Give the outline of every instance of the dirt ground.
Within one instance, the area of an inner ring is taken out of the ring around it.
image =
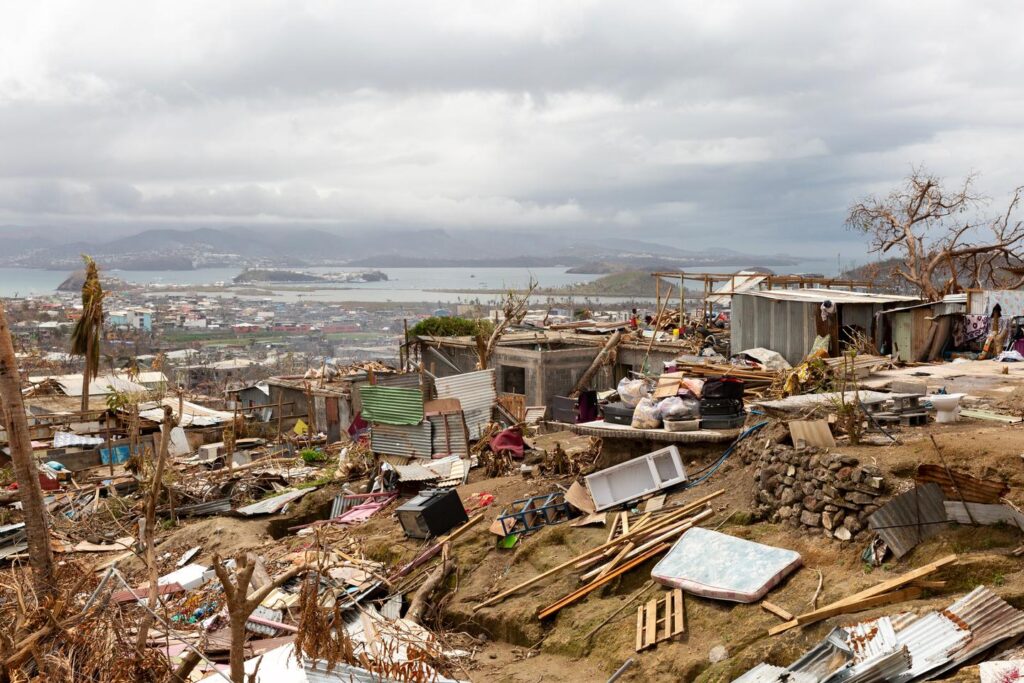
[[[479,601],[606,541],[607,528],[574,528],[566,524],[547,527],[525,538],[512,550],[499,549],[487,525],[513,500],[552,491],[557,483],[567,487],[572,479],[524,479],[518,475],[487,480],[478,468],[458,491],[468,508],[477,493],[490,493],[496,497],[482,521],[451,547],[458,570],[443,612],[444,631],[470,634],[478,644],[472,658],[462,662],[472,681],[521,683],[604,681],[630,657],[635,661],[621,681],[729,681],[762,660],[786,666],[836,625],[902,610],[918,611],[945,606],[980,583],[987,585],[1017,607],[1024,607],[1023,561],[1010,553],[1024,541],[1021,531],[1004,527],[954,527],[922,544],[900,560],[871,570],[859,559],[867,539],[864,533],[846,544],[788,525],[751,521],[750,512],[756,491],[753,470],[733,456],[707,481],[691,490],[670,494],[666,505],[690,501],[721,489],[725,493],[713,501],[714,515],[702,525],[741,537],[800,551],[805,565],[767,596],[769,600],[796,614],[810,609],[821,574],[820,606],[950,553],[960,554],[961,562],[943,573],[949,585],[921,600],[834,619],[769,638],[766,632],[780,620],[755,604],[744,605],[685,596],[686,636],[638,654],[634,650],[637,600],[621,607],[647,583],[655,559],[626,574],[542,623],[535,612],[578,587],[576,575],[560,572],[490,607],[473,611]],[[1004,478],[1013,488],[1011,499],[1024,505],[1024,426],[964,420],[957,424],[897,429],[898,443],[852,446],[841,439],[836,450],[880,467],[894,493],[910,487],[918,463],[939,461],[928,435],[935,435],[950,466],[977,476]],[[248,519],[221,516],[189,521],[167,534],[159,548],[167,568],[192,545],[203,547],[196,561],[208,563],[216,551],[224,558],[242,550],[279,554],[310,544],[309,537],[281,536],[287,526],[323,517],[340,484],[309,494],[284,517]],[[394,515],[385,511],[350,532],[367,556],[393,565],[413,559],[425,544],[405,537]],[[683,451],[691,472],[713,461],[715,450]],[[724,646],[729,658],[712,665],[708,653],[717,646]],[[142,565],[133,559],[125,568],[142,580]],[[956,680],[970,680],[976,667],[961,671]],[[644,599],[663,591],[659,586],[647,586]],[[610,616],[609,622],[588,639],[587,634]]]

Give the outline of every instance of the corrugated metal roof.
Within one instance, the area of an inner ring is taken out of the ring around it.
[[[429,458],[432,453],[431,424],[428,420],[416,425],[403,425],[373,424],[370,431],[371,437],[371,448],[375,453],[411,457],[422,457]]]
[[[761,663],[756,666],[738,678],[734,679],[733,683],[818,683],[818,677],[810,673],[791,672],[784,668],[771,665],[765,663]]]
[[[846,642],[847,632],[842,628],[834,628],[821,643],[809,650],[787,669],[793,673],[805,673],[813,675],[819,680],[823,680],[852,657],[852,653]]]
[[[713,294],[707,297],[708,302],[720,304],[728,303],[732,294],[748,292],[757,289],[767,277],[766,275],[743,271],[732,277],[728,282],[724,282],[713,290]]]
[[[931,464],[920,464],[915,479],[918,483],[927,482],[933,482],[941,486],[947,498],[953,500],[964,500],[971,503],[998,503],[999,499],[1006,496],[1009,492],[1010,488],[1006,483],[1000,480],[981,479],[959,472],[953,472],[939,465]]]
[[[949,663],[933,672],[932,677],[937,676],[956,667],[1001,642],[1024,633],[1024,612],[1015,608],[984,586],[979,586],[970,593],[954,603],[944,612],[953,618],[962,620],[971,631],[971,637],[953,656]]]
[[[425,381],[428,388],[432,385],[429,375],[423,375],[413,372],[404,373],[387,375],[377,375],[375,378],[375,386],[390,387],[397,387],[421,390],[423,387],[421,383]]]
[[[944,505],[948,518],[956,523],[966,525],[970,524],[991,525],[1002,523],[1013,524],[1024,531],[1024,514],[1006,505],[971,503],[964,504],[958,500],[954,501],[947,500]]]
[[[423,395],[420,390],[400,387],[362,386],[359,390],[361,401],[363,418],[372,423],[392,425],[416,425],[422,422],[424,417],[423,402]]]
[[[434,379],[438,398],[454,398],[460,401],[468,430],[470,439],[480,439],[487,424],[491,421],[492,409],[497,397],[495,386],[495,370],[491,369]]]
[[[853,660],[825,680],[830,682],[861,683],[869,681],[891,681],[910,668],[911,662],[908,648],[899,642],[891,620],[887,616],[879,619],[856,624],[847,628],[848,633],[847,642],[853,653]]]
[[[178,506],[175,513],[182,516],[202,516],[226,512],[231,510],[232,502],[230,497],[223,498],[190,505]]]
[[[953,652],[963,646],[971,636],[970,632],[942,613],[932,612],[921,617],[897,633],[899,641],[906,645],[911,657],[911,668],[899,676],[895,681],[902,683],[908,682],[933,670],[949,661]]]
[[[213,426],[230,422],[235,417],[232,412],[216,410],[187,401],[182,401],[182,410],[184,414],[179,425],[183,427],[198,426]],[[157,423],[162,422],[164,413],[161,406],[168,406],[172,408],[172,413],[178,422],[177,414],[179,402],[176,398],[166,397],[156,404],[155,408],[140,410],[139,417]],[[155,405],[153,403],[143,405]]]
[[[469,457],[469,449],[467,437],[467,427],[462,413],[445,413],[427,416],[432,428],[432,454],[454,454],[463,457]]]
[[[272,514],[278,512],[288,504],[302,497],[316,489],[316,487],[286,491],[278,495],[268,498],[238,509],[236,512],[244,516],[252,516],[266,514]]]
[[[527,406],[524,422],[529,425],[533,425],[544,419],[547,411],[547,406]]]
[[[828,300],[838,304],[877,304],[920,301],[919,297],[866,292],[861,292],[823,288],[806,288],[802,289],[786,289],[754,291],[740,293],[736,296],[753,296],[782,301],[794,301],[812,303],[821,303]]]
[[[426,468],[422,464],[415,462],[405,465],[393,465],[394,468],[398,475],[399,481],[406,482],[411,482],[432,481],[438,479],[440,475],[438,473]]]
[[[934,483],[923,484],[895,497],[872,514],[867,520],[870,528],[876,531],[893,552],[895,558],[899,559],[924,540],[933,536],[947,528],[947,515],[943,503],[945,499],[942,488]]]

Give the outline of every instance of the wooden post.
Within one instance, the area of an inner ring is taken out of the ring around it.
[[[279,387],[278,392],[278,398],[276,415],[277,419],[277,438],[279,442],[281,440],[282,432],[283,406],[282,400],[283,396],[283,393]]]
[[[111,440],[109,421],[109,416],[105,416],[104,421],[104,426],[106,446],[108,451],[109,463],[109,473],[112,478],[114,476],[113,455]],[[130,453],[129,456],[130,457],[135,453]]]
[[[407,371],[409,363],[409,348],[408,327],[408,323],[407,319],[403,318],[403,341],[400,350],[404,350],[404,358],[402,361],[402,369]],[[401,352],[399,358],[403,358]]]
[[[685,285],[682,277],[680,277],[679,308],[679,319],[677,327],[680,331],[680,337],[682,332],[684,318],[685,296]]]

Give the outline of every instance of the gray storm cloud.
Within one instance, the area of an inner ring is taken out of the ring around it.
[[[846,205],[866,192],[886,190],[918,162],[952,178],[980,170],[985,191],[997,197],[1024,181],[1022,111],[1024,88],[1023,6],[1015,2],[886,3],[794,2],[401,2],[344,3],[252,1],[234,3],[60,2],[6,4],[0,24],[0,222],[9,225],[248,221],[373,226],[621,230],[698,247],[723,246],[822,254],[863,247],[841,227]]]

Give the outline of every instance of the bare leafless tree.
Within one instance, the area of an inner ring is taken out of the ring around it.
[[[236,555],[234,575],[225,567],[219,555],[214,554],[213,563],[215,572],[223,587],[229,617],[231,641],[230,659],[230,678],[235,683],[245,683],[244,665],[245,625],[250,615],[271,592],[309,569],[306,565],[294,567],[273,579],[269,579],[257,588],[251,585],[258,565],[257,558],[246,553]]]
[[[892,267],[892,275],[917,291],[928,300],[939,300],[944,294],[961,290],[965,287],[1010,286],[1021,276],[1008,277],[1006,267],[1020,266],[1024,252],[1024,223],[1014,218],[1020,202],[1022,187],[1015,191],[1005,212],[997,218],[982,218],[978,212],[987,200],[974,189],[975,177],[970,175],[955,189],[946,188],[941,179],[921,168],[914,168],[904,184],[883,198],[871,196],[851,206],[846,223],[849,228],[865,233],[869,238],[869,251],[881,255],[898,256],[901,260]]]
[[[480,370],[487,369],[491,357],[498,343],[510,326],[521,323],[528,311],[529,299],[538,286],[538,281],[531,276],[528,286],[524,291],[509,290],[505,296],[502,309],[503,316],[501,320],[496,321],[491,334],[485,339],[481,333],[476,336],[476,343],[478,359],[477,365]]]

